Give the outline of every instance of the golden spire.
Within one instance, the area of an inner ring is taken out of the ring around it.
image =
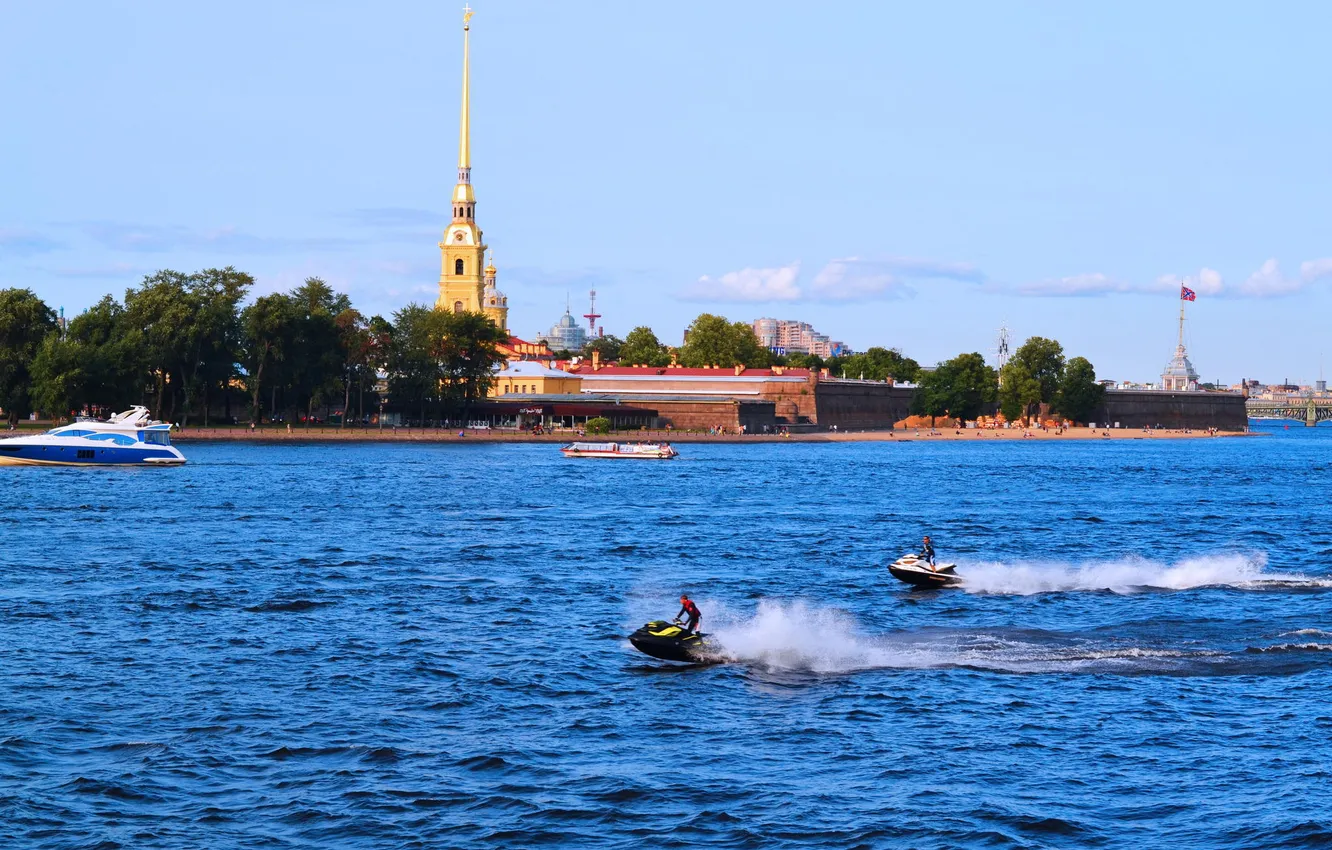
[[[469,38],[470,22],[473,12],[470,7],[465,5],[463,18],[464,26],[464,57],[462,83],[461,118],[460,127],[460,146],[459,169],[470,169],[469,121]]]
[[[470,6],[465,6],[463,18],[464,30],[464,60],[463,64],[459,151],[458,180],[453,196],[455,207],[455,219],[472,219],[474,196],[470,179],[470,119],[469,78],[469,43],[470,19],[474,13]]]

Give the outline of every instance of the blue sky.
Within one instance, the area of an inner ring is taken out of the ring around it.
[[[1308,3],[971,3],[935,4],[744,2],[681,4],[475,0],[473,26],[473,169],[478,219],[494,252],[515,333],[529,337],[557,321],[569,292],[580,314],[594,285],[609,333],[648,323],[670,342],[697,312],[803,319],[858,348],[888,344],[928,363],[971,349],[990,354],[1001,322],[1019,338],[1044,334],[1092,360],[1103,377],[1151,380],[1173,351],[1180,279],[1198,291],[1186,337],[1203,379],[1316,379],[1332,300],[1332,235],[1326,213],[1332,176],[1332,113],[1326,107],[1332,5]],[[387,314],[411,301],[433,301],[457,155],[461,3],[0,3],[0,286],[28,286],[71,315],[157,269],[233,265],[257,275],[260,292],[287,289],[316,274],[349,293],[362,310]]]

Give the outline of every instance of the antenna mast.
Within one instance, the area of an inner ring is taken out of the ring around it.
[[[595,309],[596,289],[590,290],[590,307],[589,312],[582,317],[589,319],[589,326],[591,333],[594,337],[597,335],[597,320],[601,318],[601,314],[597,313]]]

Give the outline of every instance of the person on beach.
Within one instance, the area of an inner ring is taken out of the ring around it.
[[[675,618],[678,622],[682,616],[688,615],[688,619],[685,627],[687,631],[696,631],[699,623],[701,622],[701,613],[695,603],[683,593],[680,598],[682,606],[681,610]]]
[[[925,535],[923,539],[920,555],[921,559],[925,560],[929,563],[931,570],[935,570],[936,563],[935,558],[935,550],[929,535]]]

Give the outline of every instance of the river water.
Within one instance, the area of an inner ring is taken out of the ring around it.
[[[1267,438],[1077,442],[686,445],[670,464],[562,460],[552,445],[185,445],[191,464],[176,470],[0,469],[0,847],[986,847],[1325,847],[1332,843],[1327,797],[1332,756],[1332,429],[1276,429]],[[686,589],[735,662],[702,668],[674,665],[637,654],[624,637],[647,619],[673,616]],[[910,592],[881,568],[928,532],[970,582],[963,590]]]

